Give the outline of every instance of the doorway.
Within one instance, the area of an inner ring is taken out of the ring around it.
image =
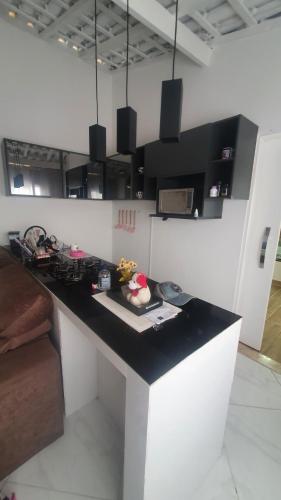
[[[261,353],[274,360],[281,363],[281,232],[280,232],[274,267],[273,276],[268,304],[265,324],[261,348]]]

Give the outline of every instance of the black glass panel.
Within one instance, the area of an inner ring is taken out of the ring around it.
[[[106,198],[112,200],[120,200],[131,199],[132,184],[132,165],[131,163],[132,159],[131,155],[115,155],[107,159],[106,166]]]
[[[103,199],[103,164],[99,163],[90,163],[83,165],[79,166],[66,171],[66,196],[70,198],[89,199]]]
[[[9,188],[12,195],[34,196],[63,197],[63,186],[61,168],[60,151],[55,149],[17,141],[13,140],[5,140],[5,148],[6,164],[8,175]]]

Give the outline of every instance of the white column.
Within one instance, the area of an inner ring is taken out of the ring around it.
[[[57,312],[58,318],[61,354],[65,408],[66,417],[70,415],[90,402],[97,397],[97,354],[94,340],[84,335],[78,327],[59,309]]]
[[[145,382],[132,372],[128,372],[126,402],[124,492],[123,500],[187,500],[197,488],[221,453],[230,394],[233,379],[241,322],[238,321],[184,360],[149,387]]]

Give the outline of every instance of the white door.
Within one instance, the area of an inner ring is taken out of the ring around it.
[[[281,134],[260,137],[256,166],[253,178],[253,187],[249,204],[249,211],[248,226],[245,232],[244,247],[241,270],[235,310],[243,316],[243,320],[240,341],[260,351],[261,346],[271,285],[281,222]],[[266,228],[271,228],[265,251],[264,268],[260,264],[260,256],[262,244],[265,237]]]

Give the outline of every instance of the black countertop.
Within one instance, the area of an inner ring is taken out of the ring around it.
[[[218,335],[241,318],[237,315],[199,299],[195,298],[182,307],[183,311],[175,318],[164,323],[157,332],[152,328],[142,333],[138,333],[92,298],[92,291],[90,281],[85,280],[81,282],[66,285],[61,281],[52,277],[48,272],[36,269],[30,269],[36,278],[40,281],[81,320],[91,329],[121,358],[141,377],[150,385],[154,382],[177,364]]]

